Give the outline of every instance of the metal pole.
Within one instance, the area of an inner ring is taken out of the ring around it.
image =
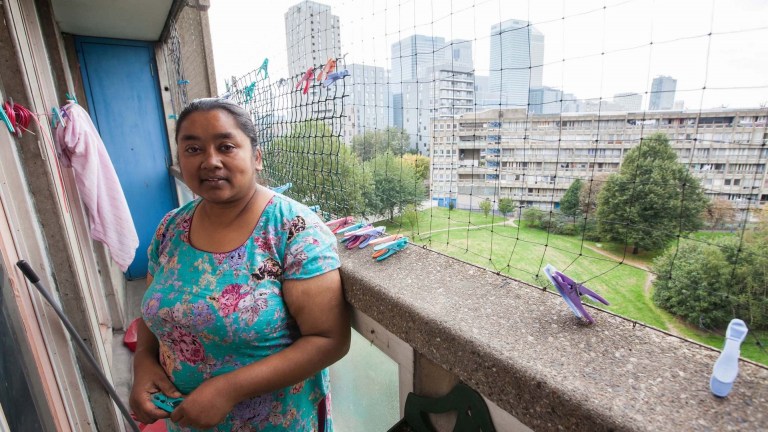
[[[131,416],[129,410],[120,399],[111,383],[109,381],[93,356],[90,350],[85,344],[70,321],[42,284],[38,276],[26,261],[20,260],[16,265],[21,270],[24,275],[37,289],[57,314],[68,331],[75,343],[84,355],[89,364],[92,366],[98,378],[120,410],[122,414],[134,432],[141,432],[138,426]]]

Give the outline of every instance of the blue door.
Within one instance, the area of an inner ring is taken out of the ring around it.
[[[166,213],[177,206],[174,182],[169,171],[171,161],[152,43],[98,38],[78,37],[75,41],[90,114],[104,142],[120,181],[140,240],[135,259],[127,272],[127,279],[143,278],[147,272],[147,249],[157,224]]]

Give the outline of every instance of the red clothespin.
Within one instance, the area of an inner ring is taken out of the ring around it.
[[[303,94],[307,94],[311,82],[314,76],[314,67],[309,67],[302,77],[297,83],[296,87],[297,91],[304,83],[304,88],[302,92]]]
[[[336,59],[330,57],[325,65],[318,74],[316,80],[317,82],[321,82],[327,78],[328,74],[332,73],[336,68]]]

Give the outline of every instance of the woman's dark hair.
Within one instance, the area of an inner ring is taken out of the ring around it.
[[[202,111],[222,110],[230,114],[233,118],[242,132],[249,137],[252,146],[255,151],[259,145],[257,130],[250,117],[247,111],[231,100],[220,98],[202,98],[194,100],[184,108],[178,117],[176,124],[175,140],[178,140],[178,135],[182,125],[189,115],[195,112]]]

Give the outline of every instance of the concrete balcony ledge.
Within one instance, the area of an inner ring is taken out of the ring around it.
[[[535,431],[685,431],[768,430],[768,370],[746,361],[740,361],[740,372],[731,394],[725,399],[717,399],[709,391],[710,373],[719,353],[711,349],[626,320],[595,308],[589,309],[597,323],[588,327],[575,318],[559,296],[419,247],[412,245],[383,262],[373,261],[370,249],[348,251],[342,247],[342,275],[347,299],[352,305],[411,346],[417,354],[425,357],[468,384],[515,418]]]

